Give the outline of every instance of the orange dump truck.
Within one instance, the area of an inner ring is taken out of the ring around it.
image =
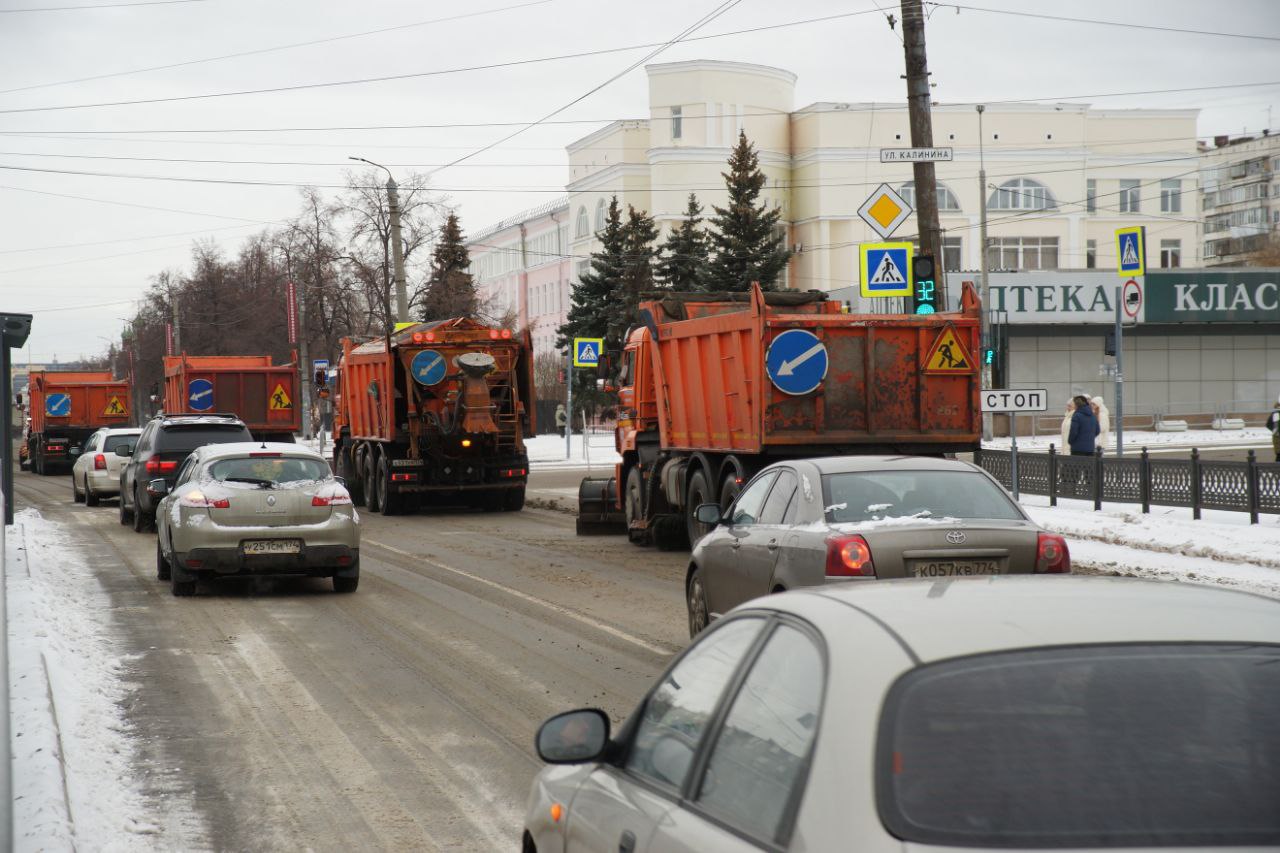
[[[335,399],[334,469],[345,480],[355,502],[391,516],[422,500],[466,503],[476,508],[514,510],[523,508],[529,466],[523,437],[533,434],[535,412],[531,340],[506,329],[490,327],[467,318],[409,325],[389,338],[380,337],[360,344],[344,338]]]
[[[69,468],[85,439],[102,426],[129,426],[130,384],[124,380],[115,380],[110,371],[32,371],[28,385],[30,426],[27,442],[30,464],[35,473],[48,474],[62,468]]]
[[[247,425],[255,439],[292,442],[300,427],[302,402],[299,393],[297,365],[273,365],[271,356],[164,356],[165,382],[164,411],[171,414],[223,413],[236,415]]]
[[[925,315],[862,315],[842,313],[842,304],[817,291],[731,294],[656,294],[640,306],[641,325],[629,334],[623,358],[616,446],[622,457],[612,478],[583,480],[579,495],[579,532],[625,528],[632,541],[679,548],[702,534],[692,511],[703,502],[731,503],[744,483],[767,464],[785,458],[856,454],[938,455],[977,449],[980,440],[979,303],[972,286],[965,285],[960,312]]]

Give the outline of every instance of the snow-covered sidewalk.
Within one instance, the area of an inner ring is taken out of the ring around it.
[[[126,661],[113,637],[108,599],[63,526],[29,508],[18,512],[13,526],[6,529],[4,566],[7,588],[15,838],[15,851],[160,849],[162,832],[131,767],[132,737],[121,706],[130,691],[123,677]]]
[[[1147,430],[1125,430],[1124,439],[1126,453],[1132,452],[1137,453],[1145,446],[1157,452],[1194,447],[1225,448],[1270,447],[1271,435],[1265,428],[1249,428],[1241,430],[1225,430],[1197,429],[1184,432],[1158,432]],[[1045,435],[1018,435],[1017,440],[1019,451],[1047,451],[1051,443],[1061,450],[1061,438],[1059,433]],[[983,447],[995,450],[1009,450],[1012,441],[1006,436],[983,442]],[[1114,452],[1115,445],[1114,429],[1109,435],[1105,452]],[[1259,453],[1260,461],[1270,461],[1267,455]]]

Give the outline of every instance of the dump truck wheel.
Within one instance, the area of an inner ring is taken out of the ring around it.
[[[361,467],[363,474],[365,496],[367,509],[371,512],[381,512],[381,506],[377,480],[377,474],[378,466],[371,450],[363,455]]]
[[[359,506],[364,506],[364,494],[363,483],[355,468],[353,458],[354,448],[339,450],[337,462],[337,475],[343,478],[346,483],[346,487],[354,505]]]
[[[524,508],[526,488],[522,486],[518,488],[507,490],[503,495],[503,511],[520,511]]]
[[[688,547],[687,528],[681,515],[670,514],[656,517],[653,521],[653,543],[660,551],[674,551]]]
[[[640,546],[651,544],[651,532],[646,529],[637,530],[632,528],[633,522],[643,522],[645,517],[643,503],[643,479],[638,467],[633,466],[627,474],[624,496],[624,516],[629,541]]]
[[[386,455],[382,454],[379,458],[376,471],[378,495],[378,502],[381,513],[385,516],[394,516],[400,514],[402,502],[401,495],[395,492],[390,485],[390,467]]]
[[[741,484],[737,482],[737,477],[735,473],[729,473],[725,478],[720,491],[719,502],[723,513],[727,514],[730,507],[736,499],[741,490]]]
[[[694,514],[698,505],[712,501],[710,489],[704,472],[700,470],[690,476],[686,493],[685,512],[687,533],[691,549],[704,536],[710,532],[711,527],[698,522]]]

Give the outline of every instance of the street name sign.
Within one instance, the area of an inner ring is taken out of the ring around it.
[[[896,148],[880,149],[880,162],[884,163],[903,162],[948,162],[953,161],[953,147],[938,147],[936,148]]]
[[[573,367],[594,368],[599,366],[603,345],[603,338],[573,338]]]
[[[912,262],[913,258],[913,245],[909,243],[874,243],[859,245],[860,295],[870,298],[891,297],[910,297],[913,292]]]
[[[1037,412],[1048,411],[1048,391],[1044,389],[990,389],[981,391],[982,412],[1000,413]]]
[[[803,329],[793,329],[782,332],[774,338],[766,354],[766,372],[774,386],[784,393],[795,396],[805,395],[815,391],[825,378],[829,367],[828,352],[823,342],[813,333]]]
[[[887,184],[881,184],[868,198],[858,210],[858,215],[883,239],[888,239],[892,234],[913,212],[913,208],[895,191]]]
[[[1117,259],[1117,270],[1119,275],[1124,278],[1145,276],[1145,226],[1139,226],[1116,229]]]

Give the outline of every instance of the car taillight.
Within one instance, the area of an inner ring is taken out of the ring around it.
[[[875,577],[875,571],[869,546],[862,536],[855,534],[830,535],[826,540],[827,548],[826,575],[830,577]]]
[[[346,505],[351,505],[352,501],[348,493],[344,490],[338,490],[330,494],[318,494],[313,496],[311,504],[314,507],[320,507]]]
[[[178,501],[181,506],[192,508],[230,508],[229,498],[209,499],[201,491],[192,491],[182,496]]]
[[[171,473],[176,470],[178,463],[175,461],[166,461],[153,458],[147,461],[145,465],[145,469],[149,474],[166,473]]]
[[[1040,532],[1038,536],[1037,545],[1037,555],[1035,571],[1039,573],[1069,573],[1071,568],[1069,551],[1064,537],[1055,534]]]
[[[94,470],[106,470],[107,466],[106,459],[104,454],[99,453],[94,456]]]

